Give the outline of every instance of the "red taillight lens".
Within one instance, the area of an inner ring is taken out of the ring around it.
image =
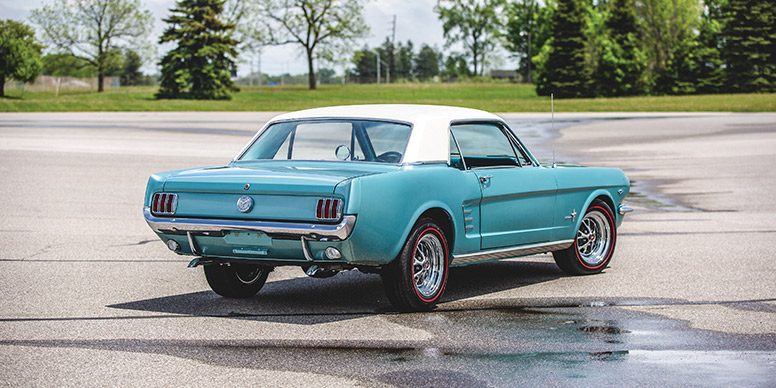
[[[339,219],[341,215],[342,205],[342,200],[338,199],[326,199],[322,198],[318,199],[316,209],[316,218],[320,220],[335,220]]]
[[[152,199],[151,213],[158,215],[172,215],[175,213],[177,205],[177,194],[167,193],[155,193]]]

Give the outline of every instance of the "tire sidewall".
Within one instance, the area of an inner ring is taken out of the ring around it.
[[[412,244],[413,249],[409,251],[409,256],[405,263],[408,267],[409,283],[411,283],[412,289],[419,302],[430,305],[432,305],[438,301],[445,289],[448,274],[449,264],[449,251],[445,237],[441,230],[437,227],[435,223],[429,222],[417,227],[413,235]],[[444,251],[444,255],[443,276],[442,283],[438,291],[430,298],[423,297],[417,287],[417,285],[414,281],[413,258],[422,237],[429,233],[434,234],[439,238],[442,243]]]
[[[598,212],[602,213],[609,223],[609,230],[611,237],[611,239],[606,257],[601,263],[593,267],[585,263],[579,255],[576,234],[575,232],[574,242],[571,248],[575,259],[574,262],[575,265],[581,273],[599,273],[605,268],[606,268],[613,255],[616,244],[617,232],[616,233],[615,221],[610,208],[606,203],[599,201],[594,201],[586,211],[584,217],[593,212]],[[579,230],[577,227],[577,234]]]

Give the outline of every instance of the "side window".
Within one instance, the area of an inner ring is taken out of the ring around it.
[[[485,123],[477,124],[458,124],[451,127],[452,133],[460,148],[460,153],[467,168],[511,166],[521,166],[512,143],[499,126]],[[453,149],[451,145],[451,162]]]
[[[403,154],[410,135],[410,126],[397,126],[396,124],[378,123],[365,123],[364,127],[368,140],[372,147],[376,156],[391,154],[397,155],[395,162],[398,162]]]

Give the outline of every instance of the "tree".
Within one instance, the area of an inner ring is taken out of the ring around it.
[[[126,50],[124,54],[124,60],[120,75],[122,85],[130,86],[139,85],[143,74],[139,71],[143,63],[142,59],[138,53],[132,50]]]
[[[430,79],[439,74],[439,64],[441,56],[435,49],[423,43],[419,52],[416,57],[414,69],[414,76],[421,80],[425,81]]]
[[[43,67],[41,73],[46,75],[55,76],[66,76],[86,78],[96,76],[96,68],[86,61],[73,56],[69,54],[47,54],[42,59]]]
[[[694,76],[697,87],[696,90],[699,93],[716,93],[723,90],[725,66],[721,56],[721,51],[723,44],[722,28],[724,15],[723,10],[723,6],[727,4],[727,0],[704,0],[704,9],[697,39],[698,45],[693,57],[697,64]]]
[[[414,77],[413,64],[415,61],[415,55],[412,41],[407,40],[406,44],[398,43],[396,49],[394,64],[395,67],[393,71],[394,75],[392,79],[397,80],[401,78],[406,79],[410,79]]]
[[[159,91],[156,98],[230,99],[229,91],[238,91],[230,77],[237,73],[234,59],[238,56],[235,48],[238,42],[231,36],[236,26],[232,23],[224,23],[218,18],[224,7],[224,0],[179,0],[175,8],[171,9],[172,15],[164,20],[169,26],[160,39],[160,43],[177,42],[177,47],[169,51],[163,58],[161,62],[162,71]]]
[[[648,67],[651,91],[659,93],[671,93],[679,91],[675,89],[678,75],[687,71],[693,66],[691,55],[694,48],[695,32],[700,22],[701,7],[699,0],[639,0],[636,7],[636,13],[640,21],[641,35],[648,59]]]
[[[89,62],[97,69],[99,93],[104,91],[104,75],[109,69],[112,58],[109,54],[122,47],[135,47],[148,36],[152,23],[150,11],[140,9],[139,0],[55,0],[55,4],[32,11],[31,18],[42,29],[44,38],[53,48]]]
[[[603,30],[591,37],[599,47],[594,75],[597,93],[606,96],[625,96],[643,93],[644,89],[643,75],[646,65],[646,55],[641,46],[635,11],[635,6],[633,0],[614,0],[607,5],[603,17]]]
[[[459,53],[452,53],[444,60],[444,69],[441,76],[448,78],[456,78],[462,76],[467,77],[472,75],[471,71],[468,66],[465,56]]]
[[[279,45],[293,43],[300,45],[307,57],[309,90],[316,89],[314,66],[314,61],[316,53],[320,46],[337,41],[341,44],[351,45],[358,38],[365,36],[368,31],[368,27],[365,23],[362,15],[363,7],[361,0],[255,0],[259,10],[267,19],[275,24],[266,29],[268,43]]]
[[[496,38],[499,34],[502,22],[498,16],[503,4],[503,0],[439,0],[434,9],[443,23],[443,31],[447,47],[460,42],[468,52],[473,66],[473,75],[483,75],[485,58],[496,46]]]
[[[506,12],[507,18],[505,29],[506,49],[518,57],[519,65],[519,73],[529,83],[533,83],[532,68],[532,57],[536,55],[549,37],[550,32],[549,28],[550,22],[548,15],[551,10],[549,5],[543,7],[535,0],[520,0],[508,4]]]
[[[42,65],[40,56],[43,46],[35,42],[34,35],[34,31],[28,26],[22,23],[11,20],[4,20],[0,22],[0,97],[5,96],[4,91],[4,86],[7,78],[14,79],[24,83],[33,81],[41,71]]]
[[[352,61],[355,67],[352,71],[352,76],[358,79],[358,83],[369,83],[376,82],[376,66],[377,56],[375,52],[366,46],[365,46],[360,50],[358,50],[354,53]]]
[[[725,10],[728,15],[723,31],[725,45],[722,54],[726,64],[727,80],[727,86],[731,92],[763,92],[776,90],[776,27],[776,12],[773,1],[761,0],[730,0]]]
[[[553,12],[552,25],[552,39],[547,42],[551,45],[547,55],[546,63],[543,64],[542,76],[537,84],[537,92],[541,95],[548,95],[552,93],[558,98],[571,97],[583,97],[591,95],[591,74],[585,60],[586,41],[584,32],[585,24],[585,10],[582,0],[559,0],[557,4],[557,10]]]

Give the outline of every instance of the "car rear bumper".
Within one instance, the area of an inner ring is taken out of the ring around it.
[[[356,215],[344,215],[342,221],[337,224],[303,223],[263,221],[251,221],[220,219],[161,217],[156,217],[152,215],[149,207],[144,207],[143,211],[146,222],[155,232],[165,234],[191,234],[216,235],[231,231],[252,231],[261,232],[271,236],[279,236],[298,239],[303,238],[316,241],[341,241],[347,239],[354,227],[356,220]]]

